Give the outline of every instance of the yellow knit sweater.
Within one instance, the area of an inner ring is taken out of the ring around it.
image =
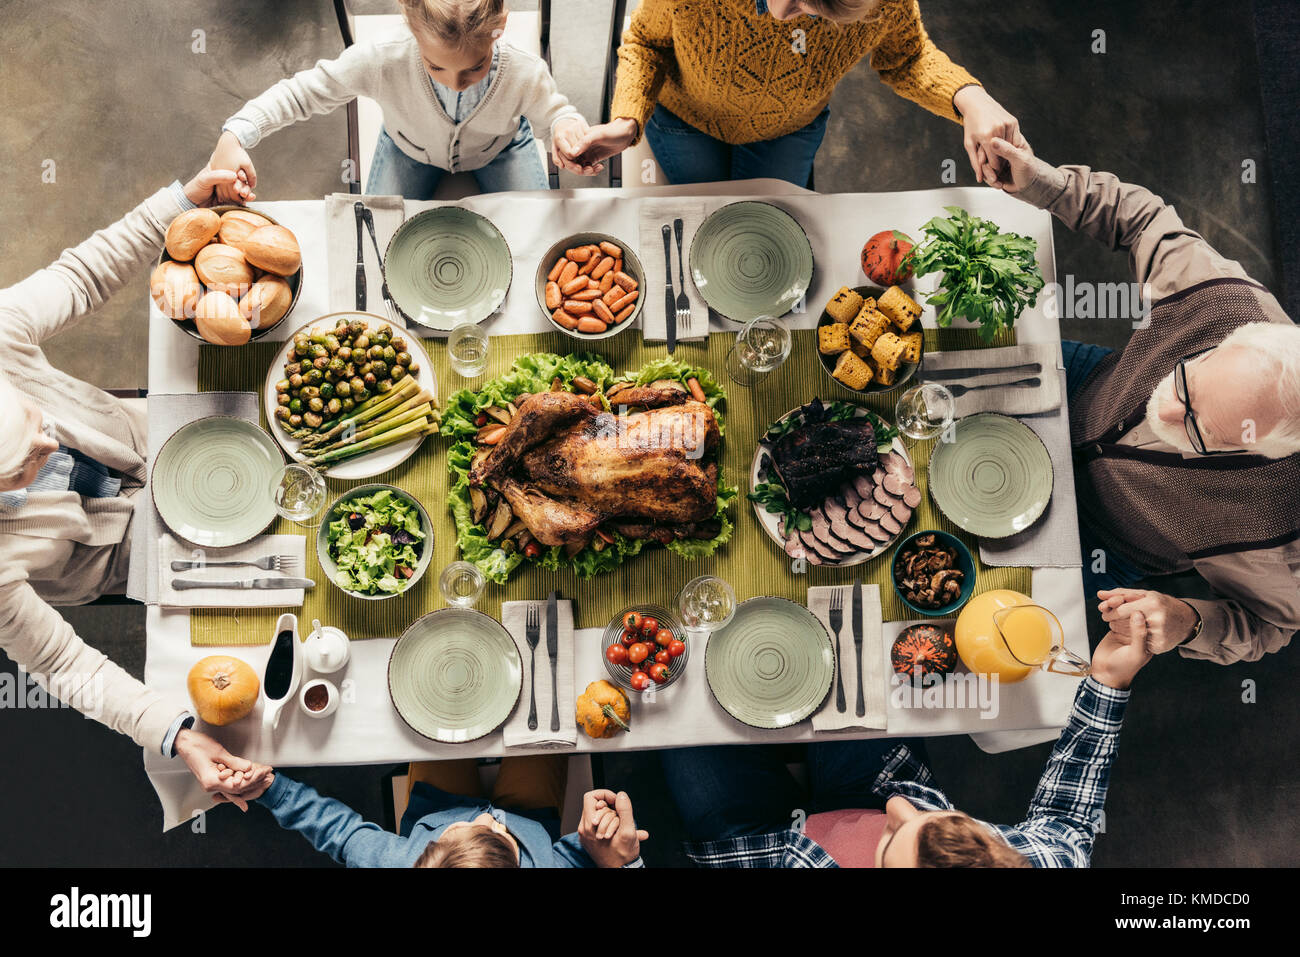
[[[756,13],[755,0],[641,0],[619,50],[619,66],[611,116],[635,119],[639,137],[657,102],[690,124],[719,140],[735,145],[776,138],[808,125],[828,103],[835,85],[863,56],[870,55],[872,66],[897,93],[946,118],[960,121],[951,101],[958,88],[979,83],[935,46],[924,30],[916,0],[882,0],[869,21],[842,26],[823,18],[801,17],[787,22]]]

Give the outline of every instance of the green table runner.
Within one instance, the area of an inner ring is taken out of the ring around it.
[[[674,357],[713,370],[728,393],[722,460],[725,481],[739,488],[732,539],[710,558],[688,562],[661,548],[648,548],[612,572],[583,582],[569,571],[552,572],[524,564],[506,585],[487,584],[479,609],[498,618],[502,601],[544,598],[553,588],[575,602],[576,627],[602,627],[629,603],[654,602],[674,609],[677,592],[690,578],[709,572],[730,581],[739,600],[765,594],[805,602],[808,586],[849,583],[859,575],[864,582],[880,584],[884,620],[906,620],[913,616],[898,599],[890,580],[893,549],[864,564],[848,568],[808,566],[805,573],[795,574],[790,557],[762,529],[746,496],[756,437],[781,415],[819,395],[825,400],[859,397],[833,382],[821,367],[814,330],[795,331],[791,357],[754,389],[739,388],[725,376],[725,358],[736,336],[714,332],[705,343],[680,343]],[[328,581],[316,558],[314,529],[308,531],[306,574],[317,582],[298,613],[305,622],[317,618],[346,632],[353,639],[399,636],[418,616],[445,605],[436,581],[441,570],[457,558],[453,521],[447,506],[446,439],[431,436],[404,465],[369,480],[328,481],[331,501],[349,487],[367,482],[388,482],[414,495],[428,510],[435,529],[434,556],[425,577],[402,596],[376,602],[350,598]],[[261,341],[238,349],[202,346],[199,364],[199,390],[262,391],[267,368],[282,344]],[[987,567],[980,562],[977,541],[941,517],[928,494],[926,467],[933,442],[920,442],[911,448],[923,499],[906,531],[938,528],[957,534],[971,547],[977,570],[977,591],[1004,587],[1030,593],[1031,569]],[[267,644],[280,609],[195,609],[191,614],[191,643],[202,646]],[[559,333],[492,337],[488,377],[503,374],[517,356],[532,352],[568,353],[576,341]],[[590,344],[618,374],[664,356],[663,345],[646,346],[635,332]],[[983,346],[976,330],[925,330],[926,349],[949,351]],[[440,402],[466,382],[450,370],[443,340],[424,341],[437,375]],[[865,398],[863,403],[892,421],[897,393]],[[272,533],[301,534],[304,530],[285,520],[277,520]],[[1013,334],[996,338],[991,346],[1015,344]]]

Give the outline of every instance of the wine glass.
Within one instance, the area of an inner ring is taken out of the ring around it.
[[[691,580],[678,594],[677,605],[688,632],[705,633],[720,629],[730,622],[734,616],[736,608],[736,598],[732,586],[722,578],[705,575]]]
[[[914,440],[932,439],[942,434],[955,420],[955,400],[950,390],[940,383],[927,382],[909,388],[901,395],[896,404],[896,424],[903,434]]]
[[[770,317],[760,316],[748,322],[739,333],[728,354],[726,362],[727,373],[731,380],[743,387],[751,387],[782,364],[790,354],[792,341],[789,329],[777,320]]]
[[[286,465],[279,473],[272,487],[272,495],[276,511],[279,515],[304,527],[315,527],[317,518],[326,504],[327,490],[324,478],[320,472],[306,464],[294,462]]]
[[[440,591],[449,605],[465,608],[473,607],[478,602],[485,585],[485,575],[475,564],[463,561],[456,561],[447,566],[440,575],[439,582]]]
[[[462,323],[451,330],[447,342],[449,361],[452,369],[464,378],[476,378],[484,373],[488,364],[489,350],[489,342],[487,332],[475,323]]]

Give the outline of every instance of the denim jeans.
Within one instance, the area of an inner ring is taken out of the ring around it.
[[[814,158],[825,134],[830,108],[825,109],[806,127],[775,139],[734,146],[716,139],[688,124],[659,104],[646,125],[645,135],[661,168],[671,184],[684,184],[755,178],[779,178],[805,188],[811,179]]]
[[[659,753],[666,779],[691,841],[708,841],[787,830],[798,823],[797,811],[807,814],[844,809],[884,809],[884,800],[872,792],[872,785],[882,769],[885,756],[900,743],[906,744],[921,762],[927,761],[924,743],[918,739],[871,739],[824,742],[807,746],[808,786],[804,789],[788,771],[781,746],[723,746],[667,750]]]
[[[399,149],[385,129],[381,128],[377,142],[365,191],[372,195],[400,195],[407,199],[430,200],[446,170],[413,159]],[[482,192],[549,189],[546,166],[542,162],[528,119],[521,117],[519,131],[508,146],[485,167],[471,171]]]
[[[1145,571],[1112,550],[1104,550],[1081,512],[1079,518],[1085,601],[1094,602],[1098,590],[1111,590],[1122,587],[1131,587],[1147,575]],[[1114,351],[1105,347],[1068,340],[1062,340],[1062,353],[1067,375],[1067,398],[1073,401],[1094,367]],[[1094,554],[1103,553],[1105,561],[1105,571],[1094,571]]]

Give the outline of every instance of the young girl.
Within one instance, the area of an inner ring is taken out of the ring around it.
[[[589,175],[597,170],[574,162],[570,146],[587,130],[587,123],[559,90],[544,61],[499,39],[506,24],[505,0],[399,0],[408,29],[401,34],[348,48],[341,56],[281,81],[248,103],[225,123],[210,163],[212,168],[238,170],[240,181],[220,193],[222,201],[253,200],[257,174],[247,152],[266,135],[315,114],[329,113],[362,94],[379,102],[384,118],[365,190],[371,194],[398,194],[411,199],[429,199],[444,173],[471,171],[483,191],[548,189],[547,173],[535,144],[534,134],[553,142],[553,156],[560,167]]]

